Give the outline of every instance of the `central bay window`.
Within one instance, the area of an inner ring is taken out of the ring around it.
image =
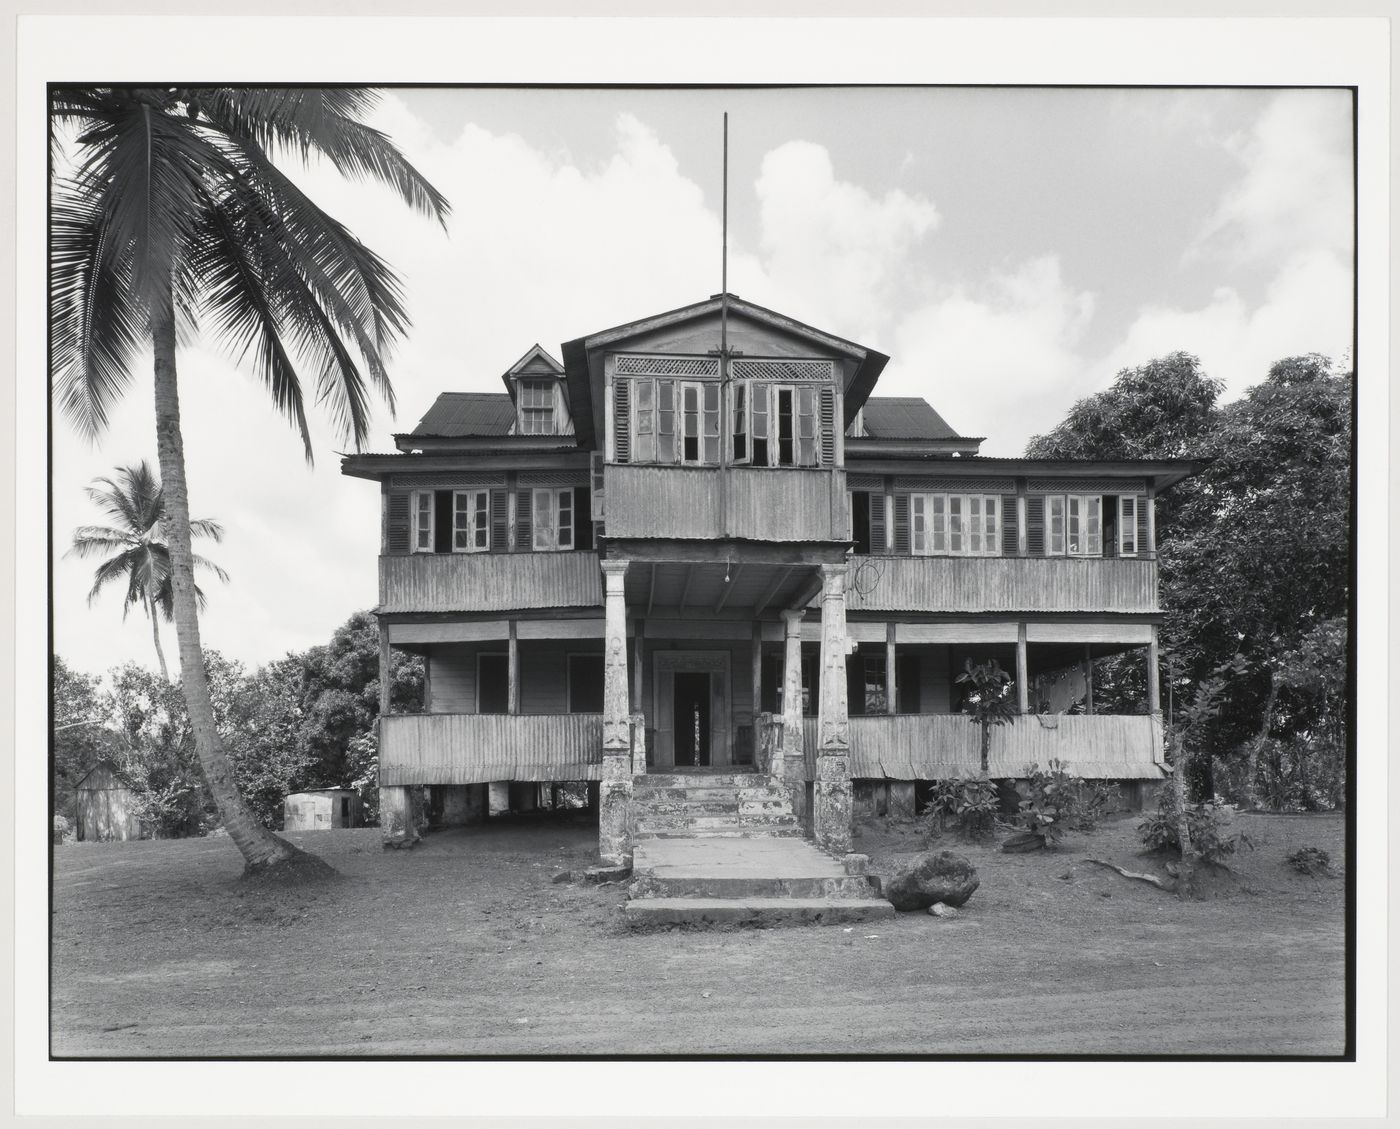
[[[987,556],[1000,554],[999,496],[995,495],[934,493],[909,495],[910,551],[915,555],[964,555]]]
[[[532,548],[537,551],[569,550],[574,547],[575,520],[574,487],[559,489],[536,488],[531,492],[532,524]]]

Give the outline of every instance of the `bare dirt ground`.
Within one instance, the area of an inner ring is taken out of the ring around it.
[[[240,857],[226,838],[55,847],[51,1050],[57,1056],[455,1055],[476,1056],[687,1054],[1339,1054],[1343,1051],[1344,881],[1296,875],[1282,861],[1298,845],[1316,845],[1343,859],[1342,817],[1241,815],[1235,821],[1256,843],[1210,900],[1189,903],[1082,861],[1090,855],[1161,874],[1161,862],[1138,855],[1137,817],[1123,816],[1050,852],[1011,855],[946,837],[937,846],[964,853],[980,870],[982,886],[954,920],[909,913],[876,926],[633,934],[620,921],[625,888],[553,881],[562,871],[580,872],[594,860],[597,831],[587,823],[513,817],[484,827],[436,833],[413,851],[382,851],[377,830],[311,832],[287,837],[332,862],[341,879],[298,889],[261,888],[239,882]],[[912,827],[864,826],[857,846],[885,873],[921,844]]]

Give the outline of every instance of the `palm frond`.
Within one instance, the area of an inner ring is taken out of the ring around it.
[[[99,526],[80,526],[73,531],[71,547],[64,553],[65,558],[83,559],[115,552],[123,552],[135,547],[135,539],[117,530]]]
[[[130,577],[137,570],[140,549],[132,549],[117,555],[105,561],[94,571],[94,583],[88,594],[87,600],[90,606],[105,587],[118,580],[127,580],[130,589]]]
[[[195,553],[192,558],[195,568],[202,568],[212,573],[222,582],[226,584],[230,582],[230,576],[223,568],[210,560]]]
[[[201,537],[206,537],[216,542],[221,542],[224,535],[224,527],[218,522],[212,519],[191,519],[189,524],[192,536]]]
[[[406,158],[386,135],[357,119],[372,108],[379,95],[369,90],[349,91],[343,88],[221,88],[201,97],[201,105],[212,121],[234,138],[265,151],[275,142],[306,156],[319,152],[347,179],[376,181],[392,189],[412,208],[436,219],[445,228],[451,204]]]

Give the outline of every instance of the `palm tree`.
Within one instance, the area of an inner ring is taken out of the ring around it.
[[[114,522],[113,526],[81,526],[74,531],[72,545],[66,556],[82,558],[106,557],[98,567],[88,601],[91,605],[106,586],[119,580],[126,581],[123,619],[133,606],[140,606],[151,621],[154,646],[163,680],[170,681],[160,637],[159,619],[162,614],[168,623],[174,616],[169,550],[163,535],[164,498],[157,478],[143,459],[139,464],[117,469],[117,480],[99,477],[87,489],[88,496]],[[209,519],[191,519],[190,534],[222,541],[222,525]],[[207,569],[227,584],[228,575],[221,567],[198,555],[193,556],[193,565]],[[196,601],[201,612],[205,606],[204,593],[196,586]]]
[[[377,96],[364,89],[53,87],[49,93],[54,154],[72,138],[74,172],[54,185],[51,216],[50,341],[55,397],[81,433],[94,437],[106,426],[109,407],[131,383],[133,361],[149,347],[153,350],[155,420],[181,678],[201,765],[225,827],[245,858],[245,874],[301,865],[330,870],[262,827],[240,796],[226,750],[216,732],[200,641],[176,363],[178,342],[206,329],[252,367],[312,453],[298,368],[309,364],[316,377],[315,399],[327,406],[345,438],[359,450],[369,427],[368,387],[376,388],[393,410],[393,397],[385,362],[391,344],[409,325],[399,282],[387,264],[311,201],[273,162],[281,152],[325,160],[344,176],[386,183],[412,207],[445,223],[449,205],[384,135],[361,121]]]

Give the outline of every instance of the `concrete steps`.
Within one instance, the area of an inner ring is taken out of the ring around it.
[[[793,813],[786,793],[764,774],[738,772],[648,774],[633,778],[633,836],[637,840],[697,837],[736,838],[767,836],[801,838],[803,829]]]
[[[656,928],[674,926],[702,927],[716,925],[767,927],[783,925],[864,923],[892,918],[895,913],[894,906],[884,899],[772,897],[745,897],[741,898],[648,898],[629,901],[625,908],[626,919],[635,927]]]

